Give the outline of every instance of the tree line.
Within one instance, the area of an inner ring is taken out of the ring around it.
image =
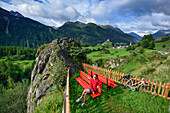
[[[10,59],[17,59],[18,57],[19,60],[26,59],[35,59],[36,49],[29,48],[25,47],[13,46],[1,46],[0,49],[0,56],[14,56]]]

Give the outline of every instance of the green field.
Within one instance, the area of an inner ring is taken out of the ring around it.
[[[163,42],[155,43],[156,47],[154,48],[157,50],[163,51],[167,51],[168,48],[170,48],[170,40],[169,40],[165,42]],[[162,45],[166,45],[165,49],[164,47],[163,49]]]
[[[149,99],[153,96],[152,95],[143,93],[144,94],[139,94],[139,92],[138,91],[132,92],[134,91],[123,91],[118,85],[116,88],[112,88],[109,90],[106,89],[106,85],[104,83],[103,86],[101,96],[94,98],[93,98],[88,94],[87,96],[86,105],[82,107],[81,106],[82,101],[78,103],[74,102],[81,96],[83,90],[84,90],[75,79],[75,78],[79,76],[79,74],[76,74],[75,76],[70,79],[70,105],[71,113],[147,113],[168,113],[169,106],[169,102],[168,100],[161,97],[156,97],[153,99]]]
[[[100,59],[115,59],[119,56],[125,56],[130,55],[130,52],[125,50],[126,49],[115,49],[111,47],[107,49],[111,52],[106,54],[104,53],[100,53],[100,51],[95,51],[88,54],[87,53],[87,58],[91,59],[93,61]]]
[[[15,60],[17,61],[12,61],[14,65],[15,64],[19,64],[22,68],[26,68],[27,66],[31,66],[34,61],[35,60]],[[1,57],[0,60],[1,61],[5,61],[7,57],[8,56],[3,56],[5,57]]]
[[[19,60],[17,61],[13,61],[14,64],[19,64],[21,67],[26,68],[28,66],[32,66],[32,62],[33,64],[34,60]]]

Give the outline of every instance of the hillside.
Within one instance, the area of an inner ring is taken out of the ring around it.
[[[38,22],[28,18],[21,16],[21,14],[14,12],[13,11],[9,12],[1,8],[0,9],[0,45],[3,46],[20,46],[27,47],[27,41],[28,39],[29,47],[34,48],[36,48],[45,43],[50,43],[53,39],[64,37],[65,35],[56,30],[51,27],[46,26]]]
[[[138,40],[131,36],[124,33],[119,30],[108,25],[106,26],[97,25],[93,23],[84,24],[78,25],[77,23],[79,22],[67,22],[62,26],[57,29],[58,30],[61,32],[65,33],[67,35],[72,37],[77,40],[81,40],[82,43],[95,44],[95,45],[99,43],[103,43],[105,40],[109,39],[114,43],[119,42],[128,43],[132,42],[133,43],[137,43],[138,41]]]
[[[99,67],[107,68],[108,69],[112,69],[116,71],[126,73],[130,73],[139,77],[142,77],[153,80],[165,82],[168,82],[170,78],[169,77],[169,72],[170,74],[169,67],[169,62],[170,55],[168,54],[170,46],[170,42],[169,37],[163,37],[158,39],[157,39],[155,43],[155,49],[150,49],[139,47],[134,47],[133,50],[129,50],[126,48],[121,49],[109,47],[107,47],[100,45],[92,47],[91,46],[87,47],[83,47],[84,51],[86,52],[87,58],[91,60],[91,64],[93,64]],[[168,52],[165,54],[163,54],[164,52],[162,54],[156,51],[166,51]]]

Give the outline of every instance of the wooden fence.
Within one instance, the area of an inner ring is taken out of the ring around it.
[[[64,100],[63,105],[63,109],[62,113],[70,113],[70,106],[69,93],[69,73],[70,69],[68,67],[67,81],[66,85],[66,89],[64,93]]]
[[[114,80],[115,82],[120,83],[119,80],[123,77],[121,76],[127,75],[126,73],[116,72],[110,69],[111,70],[101,68],[99,67],[93,66],[88,64],[82,63],[82,66],[85,71],[90,70],[94,71],[95,72],[104,76],[108,76],[107,77]],[[156,82],[152,81],[150,79],[146,81],[146,83],[154,87],[157,92],[157,96],[159,96],[167,99],[170,100],[170,96],[168,96],[170,89],[170,84],[168,83],[157,82],[156,80]],[[138,78],[133,76],[132,78],[136,84],[138,82],[142,79],[140,77]],[[156,93],[151,91],[153,90],[151,88],[150,91],[148,93],[154,94]]]

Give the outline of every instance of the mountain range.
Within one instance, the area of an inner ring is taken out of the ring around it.
[[[166,38],[166,36],[170,36],[170,30],[160,30],[155,33],[153,35],[154,38],[157,38],[165,36]]]
[[[97,25],[93,23],[90,23],[86,24],[78,21],[76,22],[66,22],[65,24],[58,28],[50,27],[51,26],[46,26],[36,21],[29,18],[25,17],[21,14],[18,12],[10,11],[10,12],[4,9],[0,8],[0,46],[22,46],[24,47],[28,46],[32,48],[36,48],[45,43],[50,43],[51,41],[55,39],[59,39],[64,37],[71,38],[75,39],[83,43],[86,43],[91,45],[95,45],[99,43],[102,43],[108,39],[114,43],[118,42],[127,43],[133,42],[131,43],[137,43],[138,41],[137,39],[132,36],[125,33],[118,28],[115,28],[109,25]]]
[[[68,36],[70,36],[77,40],[78,40],[84,43],[93,44],[97,44],[102,43],[108,39],[113,42],[115,43],[118,42],[128,43],[132,42],[133,43],[137,43],[138,41],[137,39],[129,35],[119,31],[118,29],[111,27],[113,26],[107,25],[97,25],[93,23],[90,23],[86,24],[76,21],[78,22],[68,22],[66,23],[62,26],[57,29],[59,31],[64,33]]]

